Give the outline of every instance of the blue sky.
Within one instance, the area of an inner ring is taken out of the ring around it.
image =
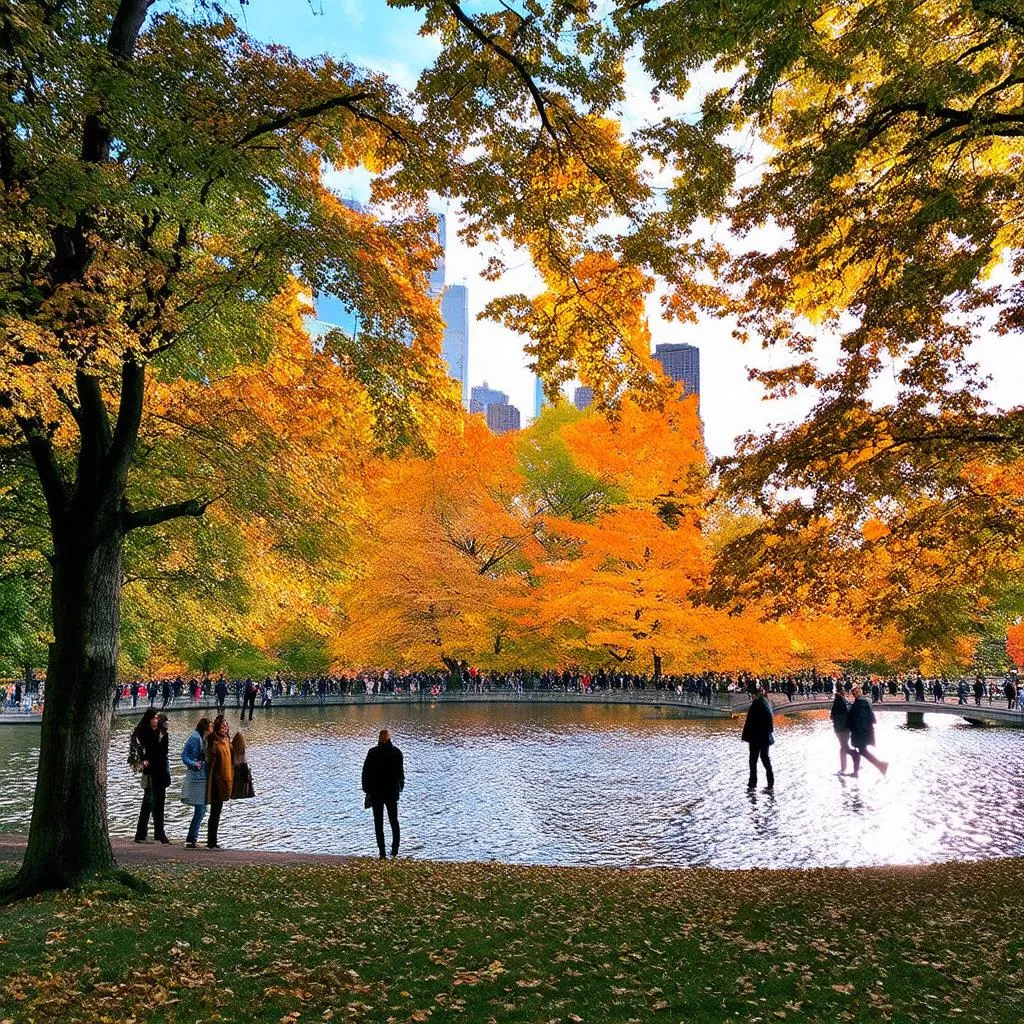
[[[354,63],[386,71],[401,84],[409,86],[437,52],[437,43],[418,34],[423,15],[417,10],[389,8],[383,0],[253,0],[242,11],[240,18],[243,25],[258,39],[285,44],[300,56],[308,57],[324,53],[337,57],[344,56]]]

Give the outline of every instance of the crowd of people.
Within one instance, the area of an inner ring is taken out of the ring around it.
[[[599,669],[593,672],[576,669],[488,671],[459,665],[446,670],[397,672],[390,670],[297,678],[274,675],[255,680],[251,677],[228,680],[223,674],[145,682],[137,680],[118,687],[114,697],[115,708],[126,702],[133,708],[146,703],[161,710],[185,702],[195,705],[215,703],[220,713],[230,704],[251,720],[257,706],[270,707],[278,700],[326,703],[332,697],[399,695],[437,696],[449,692],[525,694],[548,692],[591,694],[614,692],[646,692],[715,707],[736,691],[754,696],[760,686],[768,695],[783,696],[790,700],[831,698],[837,683],[848,689],[855,683],[861,686],[866,699],[876,703],[889,698],[923,701],[997,704],[1005,700],[1009,709],[1024,712],[1024,691],[1015,669],[1001,679],[979,675],[952,680],[941,677],[927,679],[919,672],[890,678],[824,675],[814,671],[780,675],[706,673],[648,675]]]

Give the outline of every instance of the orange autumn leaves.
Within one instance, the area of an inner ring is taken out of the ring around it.
[[[338,665],[412,668],[461,661],[486,667],[616,664],[626,672],[827,668],[865,653],[870,641],[840,616],[809,613],[765,622],[755,606],[738,616],[700,603],[715,555],[703,518],[710,491],[695,399],[671,400],[663,410],[646,409],[626,396],[615,418],[592,412],[570,417],[563,407],[547,413],[548,420],[520,435],[491,436],[479,416],[467,419],[464,431],[444,438],[432,458],[408,457],[381,463],[374,470],[352,554],[359,569],[342,597],[345,623],[330,651]],[[541,484],[524,467],[524,452],[536,463],[538,437],[545,436],[553,471]],[[574,493],[573,474],[590,481],[587,501],[559,501],[552,492]],[[556,448],[567,460],[550,456]]]

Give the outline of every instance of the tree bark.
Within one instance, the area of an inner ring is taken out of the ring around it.
[[[657,685],[661,678],[662,672],[662,659],[660,654],[654,652],[653,657],[653,675],[654,683]]]
[[[107,800],[107,759],[111,720],[111,700],[116,681],[123,533],[113,529],[98,542],[90,542],[89,531],[66,539],[54,562],[52,587],[54,639],[49,651],[37,781],[29,839],[22,868],[8,888],[7,897],[20,897],[38,891],[75,885],[92,874],[116,867],[108,833]]]

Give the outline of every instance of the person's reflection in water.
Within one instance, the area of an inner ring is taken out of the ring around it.
[[[767,790],[759,794],[756,789],[747,789],[747,797],[750,804],[751,818],[754,834],[760,839],[776,839],[779,834],[779,821],[776,812],[776,802],[774,790]]]

